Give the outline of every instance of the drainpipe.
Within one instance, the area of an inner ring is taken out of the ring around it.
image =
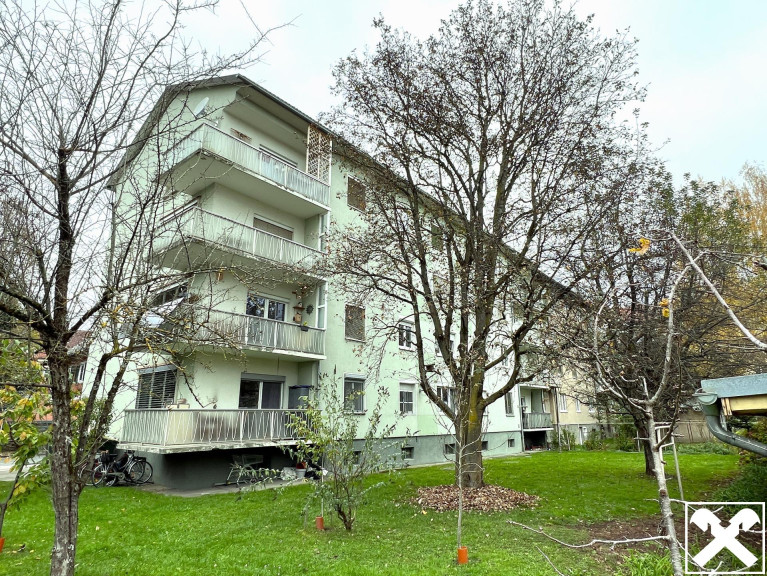
[[[720,440],[726,443],[757,454],[767,458],[767,444],[739,436],[723,428],[721,424],[718,396],[714,393],[704,392],[699,392],[692,395],[697,399],[702,411],[705,416],[708,427],[714,436]]]

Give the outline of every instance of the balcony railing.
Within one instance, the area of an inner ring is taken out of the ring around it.
[[[552,418],[550,413],[528,412],[522,414],[523,429],[531,429],[552,428]]]
[[[197,207],[193,207],[165,219],[156,229],[153,247],[156,253],[171,247],[183,245],[187,242],[195,240],[222,247],[227,250],[253,257],[265,259],[295,268],[310,269],[322,255],[322,252],[301,244],[212,213]]]
[[[201,150],[210,152],[240,167],[299,195],[325,206],[329,205],[329,185],[262,150],[256,148],[208,124],[203,124],[177,143],[174,150],[175,159],[181,160]]]
[[[317,355],[324,355],[325,330],[253,316],[216,311],[209,311],[209,321],[217,334],[228,334],[242,345],[249,347],[289,351]]]
[[[156,409],[147,410],[126,410],[121,441],[123,443],[137,443],[164,446],[222,444],[237,444],[250,442],[267,441],[272,442],[297,439],[294,428],[294,418],[303,416],[304,410],[263,409],[220,409],[216,410],[196,409],[179,410]]]

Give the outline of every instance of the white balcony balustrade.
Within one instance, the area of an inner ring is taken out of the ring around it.
[[[324,254],[320,251],[301,244],[212,213],[197,207],[194,207],[168,216],[156,227],[153,249],[156,254],[177,247],[185,246],[191,242],[199,242],[249,257],[266,260],[297,269],[310,270]]]
[[[325,330],[292,323],[241,314],[230,313],[213,310],[209,312],[209,318],[207,322],[215,333],[227,335],[236,343],[244,347],[258,348],[272,351],[283,351],[320,356],[324,356],[325,344]]]
[[[216,444],[224,446],[232,446],[272,442],[276,443],[298,439],[294,424],[296,418],[302,418],[304,411],[300,410],[268,409],[220,409],[216,410],[204,409],[146,409],[144,410],[126,410],[124,420],[121,444],[140,444],[172,447]]]
[[[264,179],[323,206],[329,206],[330,185],[292,166],[279,158],[259,149],[208,124],[203,124],[177,143],[173,148],[172,157],[179,161],[201,151],[212,153],[248,172],[255,174]]]

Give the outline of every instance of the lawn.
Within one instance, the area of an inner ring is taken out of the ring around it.
[[[250,493],[239,499],[234,493],[183,499],[124,487],[87,489],[82,497],[77,576],[201,574],[242,575],[297,575],[301,574],[368,575],[403,575],[496,574],[528,576],[555,574],[536,546],[567,575],[620,574],[614,554],[567,550],[537,535],[509,525],[508,518],[533,526],[574,542],[587,540],[588,525],[651,515],[657,511],[653,481],[643,476],[643,460],[641,454],[613,452],[547,452],[486,461],[486,481],[541,496],[540,506],[511,513],[467,514],[464,520],[464,544],[469,547],[470,563],[462,568],[455,565],[455,513],[424,512],[409,503],[418,486],[451,483],[452,469],[444,465],[407,470],[385,479],[385,484],[371,493],[367,506],[360,511],[354,533],[345,532],[339,522],[326,516],[327,532],[316,532],[311,521],[305,528],[301,512],[309,486]],[[52,516],[48,496],[42,491],[8,514],[4,531],[7,541],[0,559],[0,574],[34,576],[48,574],[52,532]],[[736,455],[691,454],[679,456],[687,500],[701,499],[737,473]]]

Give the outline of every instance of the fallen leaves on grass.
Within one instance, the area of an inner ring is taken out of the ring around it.
[[[520,506],[534,507],[538,502],[540,497],[493,485],[486,485],[480,488],[467,488],[463,490],[463,510],[476,510],[485,512],[500,511],[508,511]],[[458,487],[453,485],[443,485],[439,486],[425,487],[418,488],[417,495],[412,502],[424,509],[432,509],[440,512],[458,509],[459,493]]]

